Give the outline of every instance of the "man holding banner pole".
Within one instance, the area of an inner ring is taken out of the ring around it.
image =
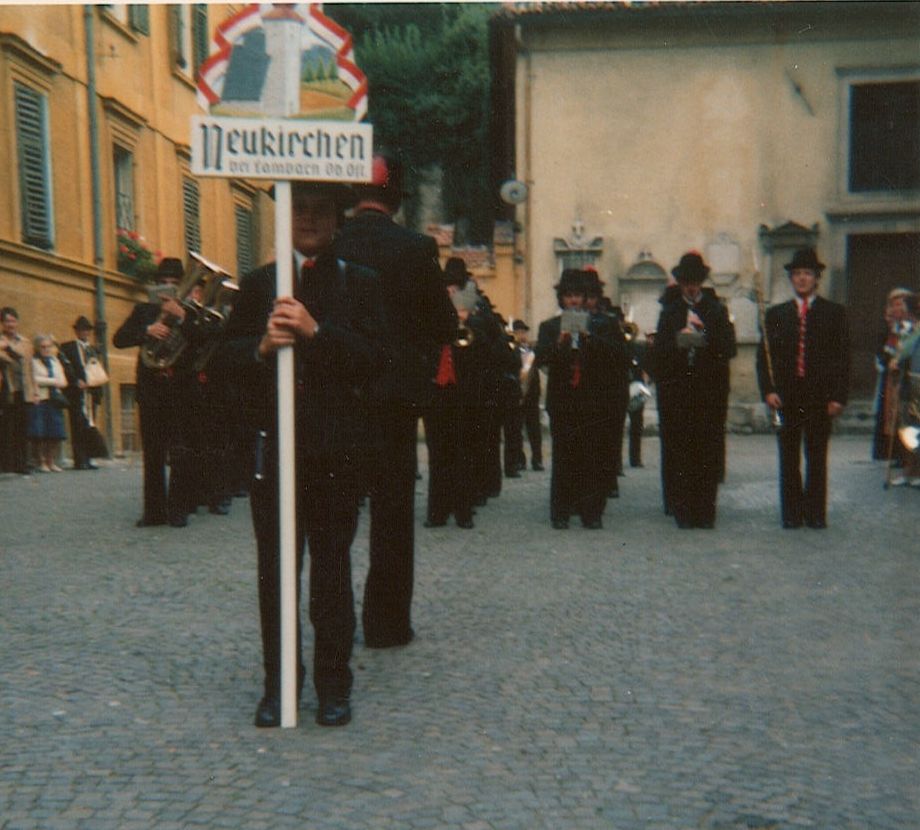
[[[257,437],[256,479],[251,490],[251,508],[258,549],[259,596],[265,678],[264,694],[254,718],[258,727],[289,726],[282,686],[282,657],[282,642],[292,646],[295,641],[283,633],[296,625],[297,691],[302,687],[304,672],[300,657],[300,622],[283,619],[282,590],[299,591],[305,538],[310,554],[309,611],[315,634],[313,677],[319,704],[316,719],[320,725],[337,726],[349,723],[352,676],[349,666],[355,625],[349,549],[356,533],[367,420],[366,387],[385,367],[383,304],[376,273],[335,258],[331,245],[351,193],[348,186],[334,183],[298,182],[285,185],[291,189],[290,235],[294,273],[289,293],[281,280],[275,293],[276,263],[244,276],[238,300],[228,324],[220,359],[241,381],[246,391],[246,418]],[[294,454],[278,452],[284,431],[285,391],[293,396]],[[282,576],[285,529],[294,534],[296,580]],[[296,523],[285,519],[284,476],[294,479]],[[280,375],[285,354],[292,357],[291,381]],[[294,685],[285,677],[285,691],[293,691]],[[284,185],[276,185],[276,193],[282,200]]]

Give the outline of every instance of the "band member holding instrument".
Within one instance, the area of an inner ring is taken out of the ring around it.
[[[254,436],[257,469],[249,495],[258,554],[259,600],[265,681],[264,693],[255,713],[256,727],[280,726],[280,538],[276,390],[276,352],[293,345],[295,360],[297,515],[297,585],[299,598],[305,539],[310,549],[309,616],[314,629],[313,681],[318,700],[316,722],[323,726],[342,726],[351,720],[350,695],[353,677],[349,666],[356,624],[352,588],[350,550],[357,528],[360,495],[364,492],[370,383],[386,369],[384,302],[375,272],[337,258],[332,242],[351,198],[350,188],[340,184],[297,182],[291,184],[293,250],[296,263],[293,296],[276,297],[275,264],[267,265],[243,277],[222,345],[212,360],[215,369],[239,378],[246,393],[245,415]],[[301,688],[304,675],[299,635],[297,653]]]
[[[604,390],[607,372],[612,362],[625,359],[621,331],[618,336],[612,321],[600,315],[590,316],[585,308],[589,277],[582,270],[565,268],[556,286],[557,298],[562,313],[540,323],[536,351],[536,365],[548,369],[546,408],[549,415],[552,444],[552,465],[550,495],[550,517],[553,529],[567,529],[572,515],[579,514],[585,529],[601,529],[608,481],[603,476],[603,461],[598,462],[595,448],[600,437],[597,426],[611,416]]]
[[[660,422],[663,452],[667,454],[665,489],[668,505],[679,528],[713,528],[716,520],[716,499],[721,467],[723,425],[721,409],[727,373],[725,367],[732,355],[733,337],[727,311],[715,295],[701,288],[710,271],[699,253],[692,251],[683,255],[671,274],[677,279],[679,295],[664,305],[660,315],[651,356],[653,373],[658,385]]]
[[[468,529],[473,528],[473,508],[475,497],[476,463],[484,437],[486,387],[488,383],[490,351],[485,323],[475,312],[478,299],[475,286],[470,280],[461,259],[459,267],[455,266],[445,269],[444,281],[457,312],[458,323],[453,341],[441,347],[435,382],[435,391],[432,402],[425,415],[425,434],[429,457],[429,480],[426,528],[443,527],[452,513],[459,528]]]
[[[898,386],[900,379],[893,369],[896,365],[902,342],[911,333],[913,326],[908,306],[912,294],[907,288],[894,288],[887,296],[884,316],[885,330],[876,354],[876,364],[879,376],[876,400],[876,422],[873,443],[873,458],[896,461],[899,466],[903,465],[905,457],[895,436],[898,418]]]
[[[374,649],[405,645],[412,640],[411,610],[414,576],[414,506],[417,462],[418,420],[434,393],[433,380],[441,347],[452,339],[457,327],[456,314],[442,282],[436,240],[398,225],[393,219],[402,199],[402,168],[395,157],[384,150],[374,154],[371,184],[355,186],[358,200],[353,217],[344,225],[336,241],[336,251],[344,259],[376,269],[381,279],[388,328],[387,345],[391,358],[388,371],[374,382],[375,412],[374,422],[376,459],[370,493],[370,567],[365,586],[362,620],[365,645]]]
[[[172,517],[168,500],[165,468],[176,412],[174,393],[173,373],[171,369],[153,369],[144,364],[139,352],[136,373],[136,398],[139,409],[144,471],[143,498],[143,514],[137,522],[138,527],[164,525],[171,519],[182,527],[175,504]],[[156,276],[157,285],[163,288],[159,301],[140,303],[135,306],[131,314],[114,335],[113,343],[116,348],[144,347],[147,343],[167,340],[171,333],[169,317],[183,322],[186,312],[175,297],[175,292],[186,272],[179,258],[166,257],[159,263]]]
[[[848,331],[844,307],[817,295],[817,286],[824,267],[813,249],[799,249],[785,266],[795,294],[793,299],[773,307],[767,312],[764,335],[758,354],[758,379],[763,399],[772,410],[782,412],[782,425],[778,432],[782,524],[784,528],[799,528],[803,523],[818,530],[826,527],[827,475],[827,454],[832,422],[844,409],[848,396],[849,364]],[[804,487],[800,468],[801,450],[803,441],[806,470]],[[773,378],[767,371],[767,343]]]

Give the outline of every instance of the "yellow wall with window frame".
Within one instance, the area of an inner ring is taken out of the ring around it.
[[[97,268],[94,261],[91,149],[87,96],[88,76],[84,6],[72,5],[0,6],[0,165],[11,174],[0,179],[0,305],[18,309],[22,334],[50,333],[59,341],[73,339],[72,323],[82,314],[95,321]],[[196,14],[193,6],[149,5],[142,7],[92,7],[98,138],[104,296],[110,371],[113,453],[122,451],[120,386],[133,383],[136,351],[111,348],[111,336],[146,293],[142,280],[119,271],[116,236],[115,147],[130,152],[133,227],[155,252],[187,259],[182,179],[189,174],[189,120],[197,111],[194,75],[195,31],[178,32],[176,21],[191,26]],[[252,264],[271,259],[273,208],[262,187],[224,179],[198,180],[201,254],[235,274],[237,270],[237,206],[251,209],[253,217]],[[45,113],[49,242],[36,245],[25,240],[20,177],[16,85],[42,96]],[[207,5],[208,43],[216,25],[243,5]]]

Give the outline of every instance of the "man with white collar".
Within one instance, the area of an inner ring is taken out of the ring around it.
[[[848,399],[849,359],[848,332],[844,307],[817,295],[817,287],[824,267],[813,249],[799,249],[785,266],[795,294],[793,299],[769,309],[758,355],[758,378],[763,399],[772,410],[782,412],[782,425],[778,433],[780,461],[780,484],[783,528],[795,529],[805,524],[814,529],[826,528],[827,474],[827,452],[832,422],[843,410]],[[800,465],[803,439],[806,471],[803,485]]]

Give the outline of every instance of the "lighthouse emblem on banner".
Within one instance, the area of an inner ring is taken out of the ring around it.
[[[201,67],[198,85],[198,104],[210,115],[192,118],[192,171],[199,175],[234,176],[253,178],[369,181],[372,150],[372,127],[359,123],[368,112],[367,79],[355,63],[351,35],[322,13],[319,4],[252,4],[219,25],[214,34],[210,56]]]
[[[367,111],[367,80],[354,62],[351,35],[320,12],[317,4],[253,4],[223,23],[215,32],[214,43],[217,48],[201,68],[198,87],[199,103],[212,113],[242,117],[283,116],[361,120]],[[299,55],[299,78],[287,71],[291,53]]]

